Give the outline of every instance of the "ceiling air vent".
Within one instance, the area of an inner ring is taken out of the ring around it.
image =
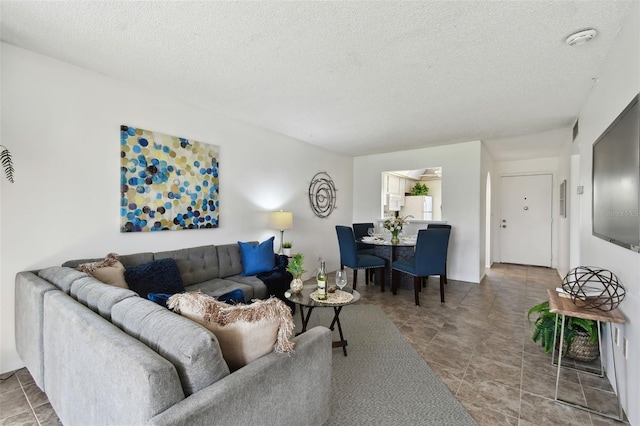
[[[573,127],[573,142],[576,139],[579,132],[579,123],[578,119],[577,119]]]

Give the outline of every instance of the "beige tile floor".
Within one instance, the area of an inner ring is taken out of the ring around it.
[[[531,340],[532,325],[528,322],[526,313],[531,306],[546,300],[546,289],[558,287],[562,282],[556,271],[548,268],[501,264],[495,264],[480,285],[450,280],[445,293],[446,303],[440,304],[438,278],[431,278],[420,296],[420,307],[414,304],[413,290],[400,290],[395,297],[389,292],[382,293],[372,285],[364,286],[364,279],[358,278],[357,288],[363,295],[361,303],[372,303],[380,306],[480,425],[621,425],[619,422],[554,402],[556,367],[551,366],[551,359],[538,344]],[[607,379],[570,371],[561,376],[560,394],[562,398],[594,407],[615,415],[617,406],[615,396]]]
[[[437,279],[432,279],[421,294],[421,306],[415,307],[412,290],[400,290],[395,297],[388,291],[382,294],[378,287],[364,284],[364,274],[360,274],[357,287],[363,296],[360,303],[377,304],[382,308],[451,391],[463,404],[480,425],[581,425],[619,425],[619,422],[553,402],[556,369],[550,364],[550,357],[530,339],[532,327],[525,318],[528,308],[546,299],[546,289],[555,287],[561,283],[556,271],[545,268],[498,264],[491,268],[480,285],[450,280],[446,290],[446,304],[440,304]],[[26,370],[22,369],[8,379],[0,382],[0,425],[49,425],[60,424],[46,397],[37,387]],[[577,372],[568,372],[561,377],[561,395],[566,399],[595,406],[607,412],[615,412],[615,397],[607,380]],[[348,324],[342,324],[348,334]]]

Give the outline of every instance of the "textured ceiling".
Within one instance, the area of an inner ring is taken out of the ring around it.
[[[53,2],[1,1],[0,12],[2,41],[194,103],[221,113],[343,154],[360,155],[483,139],[497,160],[556,155],[564,137],[551,138],[544,146],[530,147],[525,136],[538,133],[557,135],[553,130],[571,128],[633,3],[629,1],[556,1],[302,2]],[[563,42],[571,32],[590,27],[599,30],[599,36],[585,45],[570,47]]]

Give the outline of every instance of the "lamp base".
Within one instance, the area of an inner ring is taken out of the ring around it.
[[[280,230],[281,233],[280,244],[279,250],[277,254],[279,255],[283,255],[284,253],[283,249],[283,245],[284,239],[283,241],[284,230]]]

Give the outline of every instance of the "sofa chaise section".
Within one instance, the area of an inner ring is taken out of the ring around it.
[[[128,335],[111,323],[62,292],[53,291],[45,293],[44,312],[44,365],[46,393],[63,424],[67,426],[78,425],[109,424],[122,425],[144,424],[148,419],[172,406],[184,398],[183,390],[176,370],[171,363],[138,340]]]
[[[276,425],[281,426],[307,426],[324,424],[330,416],[331,367],[332,363],[331,334],[326,327],[315,327],[292,339],[297,348],[290,355],[273,353],[263,356],[222,379],[214,385],[197,392],[150,420],[150,424],[161,426],[237,425],[250,426]]]

